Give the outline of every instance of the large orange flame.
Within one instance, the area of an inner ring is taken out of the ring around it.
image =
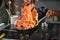
[[[22,0],[25,2],[30,2],[32,0]]]
[[[37,13],[37,10],[35,8],[32,10],[33,7],[35,7],[35,5],[34,4],[29,4],[29,6],[25,6],[21,8],[21,16],[17,19],[16,29],[18,29],[19,30],[21,28],[21,26],[24,26],[22,27],[23,30],[26,30],[31,28],[33,28],[37,26],[37,21],[38,21],[38,13]],[[32,11],[31,11],[32,10]]]

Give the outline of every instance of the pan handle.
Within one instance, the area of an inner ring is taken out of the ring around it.
[[[39,20],[38,23],[42,21],[47,17],[45,16]]]

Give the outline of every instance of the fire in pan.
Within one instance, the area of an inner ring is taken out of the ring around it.
[[[23,27],[20,27],[20,30],[16,30],[19,32],[26,33],[31,35],[32,33],[40,28],[40,26],[39,26],[42,21],[47,17],[45,16],[39,20],[38,23],[39,23],[36,27],[27,29],[25,30],[23,30]]]

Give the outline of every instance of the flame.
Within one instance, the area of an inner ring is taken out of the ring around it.
[[[22,29],[25,30],[32,28],[34,28],[37,24],[38,18],[38,14],[36,9],[35,8],[33,9],[35,10],[31,11],[33,7],[35,7],[35,5],[33,4],[28,5],[30,6],[25,6],[21,8],[21,15],[17,20],[16,29],[18,29],[19,30],[21,26],[23,26]]]
[[[22,0],[25,2],[30,2],[32,0]]]

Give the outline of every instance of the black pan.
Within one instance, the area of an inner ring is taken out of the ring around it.
[[[31,28],[27,30],[17,30],[19,33],[30,34],[30,35],[37,30],[40,29],[41,25],[41,22],[47,17],[45,16],[38,21],[39,23],[35,28]]]

